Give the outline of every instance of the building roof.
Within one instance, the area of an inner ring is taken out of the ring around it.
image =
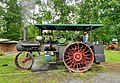
[[[0,43],[18,43],[18,41],[12,41],[8,39],[4,39],[0,38]]]
[[[4,39],[0,38],[0,42],[5,42],[10,40],[8,39]]]

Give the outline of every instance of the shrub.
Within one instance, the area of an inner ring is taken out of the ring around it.
[[[3,56],[4,55],[4,51],[0,50],[0,56]]]

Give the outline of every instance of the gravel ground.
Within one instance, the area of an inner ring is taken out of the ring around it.
[[[113,63],[109,63],[105,62],[106,63],[101,63],[101,65],[105,68],[107,68],[107,70],[98,72],[95,73],[95,75],[86,77],[85,79],[81,79],[73,76],[68,76],[66,77],[67,79],[63,81],[62,82],[62,83],[120,83],[120,62]],[[35,61],[32,68],[32,71],[40,71],[41,70],[40,67],[39,62],[40,64],[39,60],[40,62],[40,58],[35,58]],[[47,68],[48,71],[50,69],[48,67],[50,67],[48,64],[46,68],[45,66],[43,69],[45,68],[46,69]],[[60,80],[60,83],[61,83],[61,82]]]
[[[73,78],[75,79],[72,78],[70,81],[70,79],[65,81],[64,83],[120,83],[120,73],[119,75],[114,73],[111,73],[106,72],[102,73],[96,73],[96,75],[94,76],[92,76],[86,80],[81,79],[83,80],[81,80],[77,78]]]

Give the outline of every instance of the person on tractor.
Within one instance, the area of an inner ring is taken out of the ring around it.
[[[83,35],[82,36],[82,42],[86,43],[87,41],[88,43],[88,32],[85,31]]]

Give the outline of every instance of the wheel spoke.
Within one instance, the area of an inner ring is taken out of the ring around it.
[[[69,65],[73,60],[72,59],[68,61],[65,62]]]
[[[76,62],[74,62],[73,68],[75,68]]]
[[[75,53],[70,49],[68,49],[71,54]]]
[[[68,60],[72,59],[72,56],[66,56],[68,57],[64,59],[66,60]]]
[[[86,53],[90,52],[90,50],[86,50],[88,51],[84,52],[84,54],[88,54]]]
[[[68,52],[64,53],[72,56],[74,54],[72,54]]]
[[[90,54],[85,54],[83,53],[84,58],[85,57],[88,57],[92,55]]]
[[[77,44],[77,52],[79,52],[79,44]]]
[[[72,61],[69,67],[72,68],[73,68],[73,65],[74,61]]]
[[[82,46],[79,50],[80,53],[83,48],[83,44]]]
[[[84,53],[86,49],[86,46],[84,49],[83,48],[81,52]]]

